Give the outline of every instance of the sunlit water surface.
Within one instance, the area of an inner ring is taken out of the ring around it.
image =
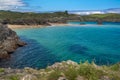
[[[39,68],[44,68],[49,65],[52,65],[53,63],[58,62],[65,60],[72,60],[77,62],[89,60],[87,61],[94,61],[99,65],[103,65],[103,64],[107,65],[112,64],[119,62],[120,62],[120,25],[100,25],[102,26],[94,25],[96,26],[90,25],[82,26],[66,26],[56,27],[58,26],[51,27],[28,29],[23,29],[15,30],[22,40],[29,44],[16,50],[14,54],[13,53],[11,57],[9,60],[1,61],[0,66],[3,67],[22,68],[26,67]]]

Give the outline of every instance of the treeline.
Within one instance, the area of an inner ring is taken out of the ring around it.
[[[118,22],[120,22],[120,14],[101,14],[87,15],[81,16],[73,14],[68,14],[68,12],[66,11],[62,12],[46,13],[38,13],[28,12],[24,13],[20,12],[4,11],[0,11],[0,22],[12,24],[28,25],[34,24],[37,25],[41,24],[42,25],[48,25],[49,21],[51,23],[65,23],[69,20],[85,21],[100,21],[98,20],[103,21]]]

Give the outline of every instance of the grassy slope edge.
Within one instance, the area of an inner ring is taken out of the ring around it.
[[[81,63],[77,64],[78,63],[68,60],[70,61],[64,61],[60,63],[55,63],[54,65],[50,66],[49,65],[46,69],[42,69],[38,70],[30,68],[20,69],[6,69],[0,68],[0,80],[120,80],[120,63],[115,64],[110,66],[104,66],[106,65],[101,66],[97,66],[94,62],[90,63],[86,62],[85,63]]]

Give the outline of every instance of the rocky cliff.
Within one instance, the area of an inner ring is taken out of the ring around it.
[[[6,24],[1,24],[0,22],[0,59],[3,58],[9,58],[11,53],[12,53],[19,47],[21,47],[25,45],[25,43],[20,40],[16,33],[17,32],[15,32],[8,28]]]

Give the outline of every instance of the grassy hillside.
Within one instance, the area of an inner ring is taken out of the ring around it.
[[[120,22],[120,14],[98,14],[83,16],[76,15],[72,14],[68,14],[68,13],[67,11],[63,12],[47,13],[38,13],[28,12],[24,13],[18,12],[4,11],[0,11],[0,22],[6,21],[7,22],[10,24],[16,24],[27,25],[25,24],[29,25],[34,24],[39,24],[46,25],[49,23],[47,22],[56,23],[65,23],[69,20],[73,20],[82,21],[80,20],[85,21],[96,21],[100,20],[105,21],[116,22]]]
[[[50,66],[49,66],[45,69],[36,70],[36,69],[29,68],[21,69],[22,70],[14,69],[2,69],[1,67],[0,72],[0,80],[120,80],[120,65],[119,63],[114,65],[108,66],[97,66],[94,62],[90,64],[87,62],[78,64],[72,61],[64,61],[60,63],[55,63],[54,65]]]
[[[56,22],[61,23],[65,23],[66,22],[66,18],[74,16],[75,16],[77,15],[72,15],[68,14],[65,10],[65,12],[61,12],[49,13],[34,13],[30,12],[26,13],[17,12],[5,11],[0,11],[0,21],[3,22],[1,21],[5,20],[10,24],[29,24],[27,25],[32,24],[47,24],[47,22],[51,22],[56,23]]]
[[[109,18],[107,17],[114,18],[120,18],[120,14],[114,14],[110,13],[112,14],[96,14],[90,15],[90,17],[103,18]]]
[[[96,21],[100,19],[100,20],[105,21],[116,22],[120,22],[120,14],[114,14],[110,13],[112,14],[91,14],[93,15],[81,16],[85,19],[83,20],[90,21]]]

